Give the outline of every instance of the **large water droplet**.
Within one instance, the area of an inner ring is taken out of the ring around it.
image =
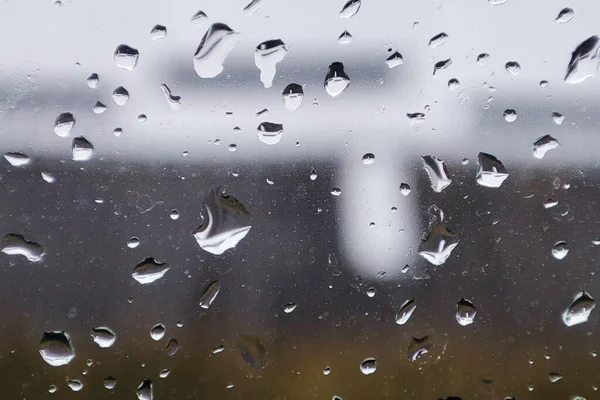
[[[82,136],[73,139],[72,144],[72,157],[74,161],[86,161],[92,158],[94,149],[93,145],[86,139]]]
[[[127,45],[122,44],[117,47],[114,53],[114,60],[116,65],[121,68],[128,70],[133,70],[136,66],[138,61],[139,55],[138,50]]]
[[[97,327],[92,330],[91,336],[93,340],[99,347],[104,348],[108,348],[112,346],[115,342],[117,337],[114,331],[107,327]]]
[[[269,122],[264,122],[258,125],[257,130],[258,136],[260,141],[266,144],[271,145],[277,144],[281,139],[283,132],[283,125],[281,124]]]
[[[492,188],[499,188],[509,175],[501,161],[491,154],[480,152],[478,156],[478,169],[476,177],[476,180],[479,185]]]
[[[344,67],[343,63],[339,62],[334,62],[330,64],[328,72],[325,78],[324,85],[326,91],[331,97],[335,97],[339,95],[344,92],[350,83],[350,79]]]
[[[292,84],[287,85],[283,91],[282,94],[284,105],[288,110],[293,111],[299,107],[302,103],[304,94],[303,89],[301,85],[294,83],[290,83]]]
[[[560,146],[560,143],[556,139],[549,135],[546,135],[541,137],[535,141],[532,148],[534,157],[541,159],[545,156],[547,152]]]
[[[163,323],[158,323],[151,328],[150,333],[151,338],[156,341],[159,341],[165,336],[166,332],[166,328]]]
[[[113,91],[112,97],[115,103],[118,105],[122,106],[126,104],[129,99],[129,93],[124,87],[120,86]]]
[[[418,254],[434,265],[439,266],[445,263],[445,262],[459,242],[457,235],[448,229],[444,221],[444,212],[436,206],[432,205],[429,210],[431,217],[429,225],[429,232],[426,238],[421,243],[419,247]]]
[[[554,245],[551,252],[552,255],[555,259],[560,260],[564,259],[567,255],[569,251],[569,247],[567,242],[565,241],[559,241],[554,244]]]
[[[433,343],[429,336],[426,336],[421,338],[417,338],[413,337],[407,351],[407,356],[410,361],[414,362],[429,352],[433,346]]]
[[[443,44],[447,41],[448,37],[447,33],[442,32],[432,37],[429,42],[429,47],[434,48]]]
[[[26,165],[31,161],[29,156],[19,152],[7,152],[4,156],[5,159],[13,166],[18,167]]]
[[[213,302],[217,296],[221,288],[221,284],[216,280],[208,285],[201,297],[199,304],[201,308],[208,309]]]
[[[97,88],[97,86],[99,82],[99,77],[97,73],[93,73],[87,78],[86,82],[88,86],[89,87],[93,89]]]
[[[340,34],[337,40],[339,44],[349,44],[351,43],[353,38],[351,34],[346,30]]]
[[[152,400],[153,398],[153,393],[152,384],[151,380],[146,380],[142,381],[136,390],[136,395],[138,400]]]
[[[403,64],[403,58],[401,54],[397,51],[396,51],[386,59],[386,63],[390,69]]]
[[[117,383],[117,381],[114,377],[110,376],[109,376],[105,378],[104,377],[103,383],[105,388],[109,390],[110,390],[114,389]]]
[[[565,23],[570,21],[574,16],[574,10],[571,8],[563,8],[558,14],[555,20],[558,23]]]
[[[141,284],[149,284],[154,282],[163,277],[170,268],[169,264],[156,262],[154,258],[150,257],[143,260],[136,265],[132,273],[132,277]]]
[[[377,367],[377,360],[374,358],[366,358],[361,362],[360,366],[360,370],[364,375],[368,375],[372,374],[376,371]]]
[[[172,94],[170,88],[165,84],[161,84],[161,86],[160,87],[166,99],[169,106],[172,110],[177,110],[180,108],[181,104],[181,98],[180,96],[176,96]]]
[[[83,389],[83,382],[77,379],[67,379],[67,384],[70,389],[75,392],[77,392]]]
[[[562,319],[565,325],[569,327],[583,323],[587,321],[592,311],[595,307],[595,301],[587,292],[583,291],[576,295],[573,301],[566,310],[562,313]]]
[[[505,68],[507,72],[514,76],[519,74],[521,70],[521,67],[519,63],[515,61],[510,61],[505,64]]]
[[[10,255],[21,255],[31,262],[41,262],[45,254],[43,246],[35,242],[27,240],[24,236],[19,234],[10,233],[5,235],[2,241],[2,247],[1,251],[5,254]]]
[[[287,53],[288,49],[283,41],[279,39],[272,40],[269,40],[259,44],[256,48],[254,54],[255,65],[260,69],[260,79],[265,88],[271,88],[276,72],[276,64],[283,60]]]
[[[235,247],[247,234],[251,227],[250,222],[251,216],[244,206],[232,195],[226,195],[222,189],[218,187],[211,190],[207,195],[202,206],[203,214],[203,219],[202,223],[194,232],[194,236],[197,242],[202,249],[212,254],[219,255],[223,253],[227,250]]]
[[[168,342],[165,348],[166,352],[169,357],[173,357],[178,352],[179,348],[179,344],[177,340],[173,338],[171,338]]]
[[[74,126],[76,121],[74,116],[71,112],[66,112],[60,114],[56,119],[54,125],[54,132],[57,136],[61,137],[65,137],[69,135]]]
[[[476,308],[473,303],[468,300],[462,298],[457,304],[457,309],[455,317],[457,321],[461,326],[465,326],[469,325],[473,323],[477,312]]]
[[[223,70],[223,64],[227,56],[239,40],[239,34],[234,31],[227,25],[223,23],[214,23],[209,28],[204,35],[193,57],[194,68],[199,77],[206,78],[211,78],[220,74]]]
[[[446,165],[444,161],[434,156],[429,155],[422,157],[425,169],[429,177],[431,183],[431,187],[434,191],[439,193],[444,189],[451,184],[452,180],[450,179],[448,171]]]
[[[152,29],[150,33],[150,36],[152,40],[154,40],[166,38],[167,34],[167,29],[165,26],[161,25],[155,25]]]
[[[71,360],[75,357],[75,351],[69,335],[62,331],[50,331],[48,332],[44,332],[40,342],[39,351],[43,359],[51,366],[61,366],[69,364]]]
[[[579,44],[573,52],[564,78],[565,82],[571,84],[580,83],[596,74],[600,65],[600,49],[598,36],[594,35]]]
[[[452,60],[453,59],[449,58],[445,60],[442,60],[434,64],[433,75],[435,76],[437,72],[437,71],[447,69],[451,64],[452,66]]]
[[[416,308],[416,305],[414,299],[406,300],[396,314],[395,319],[396,324],[403,325],[407,323],[411,317]]]
[[[361,6],[361,0],[348,0],[343,7],[339,14],[341,18],[345,18],[347,19],[352,17],[357,14]]]

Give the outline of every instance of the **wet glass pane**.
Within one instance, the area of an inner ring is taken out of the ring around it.
[[[0,368],[3,396],[9,399],[68,398],[302,399],[593,398],[599,388],[596,296],[600,296],[599,138],[600,48],[597,3],[589,0],[573,3],[497,0],[396,2],[391,0],[291,1],[276,0],[136,1],[6,0],[0,3],[2,63],[0,197]]]

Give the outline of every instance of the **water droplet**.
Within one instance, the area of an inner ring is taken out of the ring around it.
[[[92,73],[87,79],[86,81],[88,86],[89,87],[93,89],[97,88],[97,86],[99,83],[99,77],[97,73]]]
[[[175,209],[173,209],[170,213],[169,215],[172,220],[176,220],[179,219],[179,212]]]
[[[488,0],[488,3],[492,5],[501,5],[507,2],[509,0]]]
[[[337,40],[339,44],[349,44],[351,43],[353,38],[351,34],[346,30],[340,34]]]
[[[447,41],[448,37],[449,36],[445,33],[443,32],[436,35],[430,39],[429,43],[429,47],[434,48],[439,46],[443,44]]]
[[[447,69],[451,64],[452,66],[452,60],[453,59],[449,58],[448,59],[437,62],[434,66],[433,73],[434,77],[436,75],[437,71]]]
[[[347,19],[352,17],[357,14],[361,6],[361,0],[348,0],[343,7],[339,14],[341,18],[343,18]]]
[[[127,45],[122,44],[117,47],[114,53],[114,60],[116,65],[121,68],[128,70],[133,70],[137,64],[139,56],[138,50]]]
[[[217,354],[223,352],[225,348],[223,345],[220,345],[212,349],[212,354]]]
[[[56,392],[57,391],[57,387],[54,385],[50,385],[48,388],[48,392],[51,393],[51,394]]]
[[[533,154],[535,158],[541,159],[545,156],[547,152],[560,146],[560,143],[556,139],[549,135],[545,135],[536,140],[533,145]]]
[[[206,21],[208,17],[206,13],[201,10],[200,10],[195,13],[194,13],[190,19],[191,22],[198,25],[202,25]]]
[[[146,379],[142,381],[136,390],[136,395],[138,400],[152,400],[153,398],[153,393],[152,384],[151,380]]]
[[[129,99],[129,93],[124,87],[120,86],[113,91],[112,97],[115,103],[118,105],[122,106],[126,104]]]
[[[589,316],[595,307],[595,301],[587,292],[583,291],[575,296],[573,301],[563,313],[562,315],[562,319],[565,325],[569,327],[587,322]]]
[[[594,76],[597,72],[600,65],[599,55],[600,57],[599,37],[594,35],[579,44],[573,52],[569,63],[567,69],[564,80],[566,83],[573,84],[582,82],[587,79]]]
[[[137,121],[141,123],[148,121],[147,120],[147,116],[145,114],[141,114],[137,116]]]
[[[131,237],[127,242],[127,247],[133,249],[137,248],[139,246],[140,242],[139,238],[135,237]]]
[[[4,157],[10,164],[11,165],[17,167],[23,166],[29,164],[30,160],[29,156],[19,152],[7,152],[4,156]]]
[[[433,346],[433,343],[429,336],[426,336],[421,338],[417,338],[413,337],[407,351],[407,356],[410,361],[414,362],[429,352]]]
[[[165,84],[161,84],[161,86],[160,87],[168,103],[169,107],[173,110],[178,110],[181,106],[181,98],[180,96],[176,96],[172,94],[170,88]]]
[[[243,9],[243,12],[250,16],[254,14],[258,9],[262,7],[262,5],[267,1],[265,0],[252,0],[251,2],[246,5]]]
[[[516,110],[512,109],[506,109],[503,114],[506,122],[512,122],[516,121],[517,117],[517,113]]]
[[[324,367],[323,373],[325,376],[330,375],[331,371],[331,368],[330,367],[326,367],[325,369]]]
[[[278,39],[264,41],[258,45],[255,50],[254,55],[255,64],[260,71],[260,79],[265,88],[271,88],[276,72],[276,64],[282,61],[287,54],[288,48],[282,40]]]
[[[287,303],[283,308],[284,313],[288,314],[293,312],[297,307],[297,304],[293,303]]]
[[[171,338],[168,342],[165,348],[166,352],[169,357],[173,357],[178,351],[179,349],[179,345],[177,340],[173,338]]]
[[[257,130],[258,136],[260,141],[268,145],[273,145],[278,143],[281,139],[283,132],[283,125],[281,124],[270,122],[264,122],[258,125]]]
[[[406,183],[401,183],[399,189],[402,195],[407,196],[409,195],[411,191],[411,187]]]
[[[477,312],[476,308],[473,303],[468,300],[462,298],[457,304],[457,309],[455,317],[457,321],[461,326],[465,326],[469,325],[473,323]]]
[[[570,8],[563,8],[558,14],[556,18],[555,17],[555,22],[560,23],[565,23],[570,21],[574,16],[574,10]]]
[[[486,64],[490,57],[491,56],[487,53],[482,53],[478,55],[477,59],[477,63],[482,66]]]
[[[163,379],[167,378],[169,376],[170,372],[170,370],[166,369],[162,369],[159,373],[159,377]]]
[[[111,376],[107,376],[109,377],[104,378],[103,383],[105,388],[109,390],[111,390],[115,388],[117,382],[115,378]]]
[[[80,380],[74,379],[67,379],[67,384],[70,389],[75,392],[82,390],[84,385],[83,384]]]
[[[76,121],[74,116],[71,112],[66,112],[60,114],[56,119],[54,125],[54,132],[57,136],[61,137],[65,137],[69,135],[74,126]]]
[[[116,137],[120,137],[122,134],[122,128],[118,127],[113,130],[113,135]]]
[[[106,105],[99,101],[96,101],[95,105],[93,107],[93,112],[96,114],[100,114],[104,113],[107,109]]]
[[[227,25],[223,23],[214,23],[209,28],[204,35],[193,57],[194,68],[199,77],[206,78],[212,78],[220,74],[223,70],[223,64],[227,56],[233,48],[239,41],[241,35],[234,31]]]
[[[444,221],[444,212],[434,205],[429,208],[430,215],[429,232],[426,238],[421,243],[419,247],[418,254],[434,265],[439,266],[445,263],[445,262],[459,242],[457,235],[448,229]]]
[[[231,152],[235,152],[237,149],[237,145],[234,143],[228,145],[228,150]]]
[[[567,242],[563,241],[559,241],[554,244],[554,245],[551,252],[552,255],[555,259],[560,260],[564,259],[567,255],[569,251],[569,247]]]
[[[377,360],[374,358],[366,358],[361,362],[360,366],[360,370],[364,375],[368,375],[372,374],[376,371],[377,367]]]
[[[166,38],[167,34],[167,29],[165,26],[156,24],[152,29],[150,33],[151,39],[154,40]]]
[[[548,198],[543,204],[544,208],[547,209],[554,207],[557,205],[558,205],[558,201]]]
[[[199,304],[201,308],[205,309],[209,309],[210,305],[213,303],[219,292],[221,288],[221,285],[219,281],[212,281],[207,287],[201,297]]]
[[[340,196],[342,192],[340,188],[334,187],[333,189],[332,187],[331,194],[335,196]]]
[[[420,112],[415,112],[417,113],[407,113],[406,115],[407,117],[410,121],[411,125],[414,125],[423,122],[425,119],[425,114]]]
[[[303,89],[300,85],[295,83],[291,83],[283,90],[282,94],[284,105],[288,110],[293,111],[298,108],[301,104],[303,99],[304,94]]]
[[[476,180],[479,185],[492,188],[499,188],[509,175],[501,161],[491,154],[480,152],[478,156],[478,169],[476,177]]]
[[[132,277],[141,284],[149,284],[154,282],[163,277],[170,268],[169,264],[156,262],[154,258],[150,257],[143,260],[136,265],[132,273]]]
[[[444,161],[434,156],[429,155],[427,156],[422,156],[424,167],[429,177],[431,183],[431,187],[434,191],[438,193],[450,185],[452,181],[449,176],[448,170]]]
[[[75,161],[86,161],[92,158],[94,149],[93,145],[86,139],[82,136],[73,139],[72,144],[72,159]]]
[[[551,372],[548,377],[550,382],[553,383],[557,382],[563,378],[563,375],[559,373]]]
[[[270,111],[266,108],[264,108],[256,113],[255,116],[256,118],[260,118],[268,114],[269,112]],[[283,94],[285,94],[285,89],[284,92]]]
[[[164,324],[160,323],[158,323],[151,328],[150,333],[151,338],[156,341],[159,341],[165,336],[166,332],[166,328]]]
[[[369,298],[373,298],[376,294],[376,289],[372,287],[371,287],[367,289],[366,293]]]
[[[52,174],[48,172],[42,171],[41,174],[42,177],[45,182],[50,183],[54,183],[56,179],[53,174]]]
[[[521,67],[519,63],[515,61],[510,61],[506,63],[505,66],[506,71],[510,73],[511,75],[515,76],[519,74],[521,70]]]
[[[91,336],[94,342],[101,348],[108,348],[112,346],[115,342],[117,337],[114,331],[107,327],[99,327],[92,329],[92,333]]]
[[[410,299],[405,301],[396,314],[395,319],[396,324],[403,325],[407,323],[416,309],[416,305],[414,299]]]
[[[35,242],[27,240],[24,236],[19,234],[10,233],[5,235],[2,241],[2,253],[12,256],[13,255],[21,255],[31,262],[41,262],[45,254],[44,247]]]
[[[542,88],[546,88],[549,84],[549,82],[545,80],[541,80],[543,81],[540,81],[540,87]]]
[[[343,63],[339,62],[333,62],[329,67],[328,72],[325,78],[324,87],[328,94],[332,97],[336,97],[342,93],[346,90],[350,83],[350,79],[344,67]]]
[[[558,125],[562,125],[565,119],[565,116],[558,112],[553,112],[551,115],[554,122]]]
[[[397,51],[396,51],[386,59],[386,63],[390,69],[403,64],[403,58],[401,54]]]
[[[244,238],[251,228],[250,222],[251,216],[244,206],[232,195],[226,195],[222,189],[217,187],[211,190],[207,195],[202,206],[203,214],[203,219],[202,223],[194,232],[194,236],[197,242],[202,249],[212,254],[219,255],[223,253],[227,250],[233,248]]]
[[[363,164],[368,165],[370,165],[374,163],[375,159],[375,155],[371,153],[367,153],[363,155],[362,160]]]
[[[69,364],[75,356],[75,350],[68,334],[62,331],[51,331],[47,332],[44,332],[40,342],[39,351],[43,359],[51,366],[61,366]]]

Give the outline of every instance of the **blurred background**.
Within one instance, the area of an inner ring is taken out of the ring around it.
[[[598,4],[589,1],[529,3],[510,0],[498,5],[485,0],[401,2],[365,0],[352,18],[339,18],[345,2],[263,0],[254,13],[244,12],[245,0],[90,2],[17,1],[0,2],[1,61],[0,144],[3,152],[22,152],[32,160],[19,168],[0,160],[0,234],[17,233],[46,247],[42,263],[0,253],[0,370],[5,398],[132,398],[143,379],[152,379],[155,398],[281,399],[446,398],[545,398],[594,397],[600,382],[596,313],[584,324],[566,328],[560,316],[580,290],[600,297],[598,265],[600,161],[598,82],[595,76],[575,85],[563,82],[575,46],[597,32]],[[251,229],[235,248],[216,256],[201,249],[191,233],[202,224],[203,202],[211,188],[224,186],[251,214]],[[239,42],[224,61],[222,73],[213,78],[200,78],[191,60],[207,29],[220,21],[239,33]],[[427,234],[431,205],[441,208],[459,243],[443,266],[435,267],[416,253]],[[65,367],[51,367],[38,354],[42,334],[55,329],[70,334],[77,356]],[[277,66],[272,88],[264,88],[254,58],[255,47],[270,39],[281,39],[289,50]],[[476,184],[478,152],[490,153],[500,159],[510,174],[499,189]],[[135,265],[149,256],[170,264],[171,269],[154,284],[141,285],[130,276]],[[433,155],[445,160],[452,183],[439,194],[432,189],[421,156]],[[351,83],[342,94],[332,99],[322,86],[330,63],[343,62]],[[131,71],[116,67],[112,54],[121,43],[139,50],[138,64]],[[290,82],[304,86],[303,102],[294,112],[285,108],[281,92]],[[108,325],[118,335],[114,346],[101,350],[90,338],[91,328]],[[463,296],[478,308],[474,323],[463,327],[455,320],[456,304]],[[284,125],[280,142],[271,146],[260,141],[257,127],[265,121]],[[95,146],[91,160],[72,161],[72,139],[82,135]],[[561,143],[540,160],[531,154],[534,141],[549,133]],[[427,354],[413,362],[407,358],[412,339],[426,336],[434,343]],[[67,138],[52,132],[58,114],[72,112],[77,122]],[[219,281],[222,289],[208,311],[198,305],[203,292],[212,281]],[[395,324],[397,310],[411,298],[417,307],[407,324]],[[178,110],[172,109],[160,88],[163,83],[182,100]],[[570,251],[562,261],[552,257],[552,246],[564,239]],[[159,322],[168,328],[164,340],[153,342],[148,331]],[[377,370],[368,376],[361,373],[360,363],[369,356],[377,359]],[[121,85],[130,93],[127,104],[117,105],[111,95]],[[398,50],[404,63],[391,69],[384,60]],[[153,40],[149,31],[157,24],[167,27],[166,37]],[[179,351],[170,358],[164,348],[171,337],[179,341]],[[85,385],[79,393],[70,390],[65,379],[80,379]],[[565,6],[573,9],[572,20],[555,20]],[[113,391],[103,388],[103,379],[110,375],[118,381]],[[451,65],[433,74],[435,63],[451,58]],[[95,72],[99,77],[97,88],[90,88],[85,80]],[[430,47],[430,39],[443,32],[446,42]],[[91,111],[98,100],[108,107],[102,115]],[[521,65],[516,76],[505,68],[513,60]],[[508,123],[504,110],[515,109],[518,118]],[[346,29],[352,36],[351,44],[337,41]],[[406,113],[424,113],[422,121],[409,120]],[[549,373],[562,373],[563,379],[551,384]],[[141,243],[130,249],[126,242],[135,235]],[[403,182],[412,188],[406,197],[398,189]],[[288,315],[282,308],[291,302],[298,307]],[[362,163],[367,152],[376,156],[372,164]],[[43,180],[42,171],[56,177],[52,184]],[[559,202],[554,208],[543,207],[548,198]],[[207,18],[189,21],[201,9]],[[164,380],[157,376],[165,368],[172,372]]]

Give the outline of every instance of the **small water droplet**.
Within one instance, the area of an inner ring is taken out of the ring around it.
[[[66,112],[60,114],[56,119],[54,125],[54,132],[57,136],[61,137],[65,137],[69,135],[74,126],[76,121],[74,116],[71,112]]]
[[[583,291],[575,296],[573,301],[563,313],[562,318],[564,324],[568,327],[574,326],[586,322],[595,307],[595,301],[587,292]]]
[[[326,376],[330,375],[331,372],[331,368],[329,367],[325,367],[323,371],[323,374]]]
[[[251,16],[259,9],[263,6],[266,1],[267,0],[251,0],[243,9],[243,11],[246,15]]]
[[[100,114],[104,113],[107,109],[106,105],[99,101],[96,101],[96,102],[93,107],[93,112],[96,114]]]
[[[148,121],[147,120],[147,116],[145,114],[141,114],[137,116],[137,121],[141,123]]]
[[[260,79],[266,89],[272,87],[273,80],[276,74],[276,65],[284,59],[287,53],[289,46],[288,48],[280,38],[263,42],[258,45],[255,50],[254,55],[255,64],[260,71]]]
[[[153,391],[152,387],[153,385],[151,381],[147,379],[142,381],[136,390],[136,395],[138,400],[152,400],[153,398]]]
[[[560,23],[565,23],[570,21],[574,16],[574,10],[571,8],[563,8],[558,14],[556,18],[555,17],[555,22]]]
[[[310,179],[311,180],[313,181],[317,179],[318,176],[316,170],[314,169],[312,169],[309,175]]]
[[[219,281],[212,281],[207,287],[203,293],[200,299],[199,304],[201,308],[205,309],[209,309],[210,305],[213,303],[219,292],[221,288],[221,285]]]
[[[545,88],[548,87],[549,83],[549,82],[545,80],[541,80],[543,81],[540,81],[540,86],[541,88]]]
[[[332,195],[336,196],[340,196],[342,192],[340,188],[334,188],[336,187],[332,188],[331,193]]]
[[[386,63],[390,69],[403,64],[403,58],[401,54],[397,51],[396,51],[385,60]]]
[[[116,65],[121,68],[128,70],[133,70],[136,66],[138,61],[139,55],[138,50],[127,45],[122,44],[117,47],[114,53],[114,60]]]
[[[515,109],[506,109],[503,114],[504,118],[506,122],[512,122],[516,121],[517,117],[517,113]]]
[[[212,349],[212,354],[217,354],[223,352],[225,348],[223,345],[220,345]]]
[[[94,149],[93,145],[86,139],[82,136],[73,139],[72,144],[72,159],[75,161],[86,161],[92,158]]]
[[[143,260],[136,265],[132,273],[132,277],[141,284],[149,284],[154,282],[163,277],[170,268],[169,264],[156,262],[154,258],[150,257]]]
[[[363,155],[362,160],[363,164],[368,165],[370,165],[374,163],[375,159],[375,155],[371,153],[367,153]]]
[[[99,77],[97,73],[92,73],[87,79],[86,81],[88,86],[89,87],[93,89],[97,88],[97,86],[99,83]]]
[[[113,130],[113,135],[116,137],[120,137],[122,134],[122,128],[118,127]]]
[[[515,61],[510,61],[505,64],[505,68],[507,72],[514,76],[518,75],[520,73],[521,69],[521,67],[519,63]]]
[[[51,394],[56,392],[57,391],[57,387],[54,385],[50,385],[48,389],[48,392],[51,393]]]
[[[228,150],[231,152],[235,152],[237,149],[237,145],[234,143],[228,145]]]
[[[200,10],[195,13],[194,13],[190,19],[191,22],[198,25],[202,25],[206,21],[208,17],[206,13],[201,10]]]
[[[403,325],[407,323],[416,309],[416,305],[414,299],[410,299],[405,301],[396,314],[395,319],[396,324]]]
[[[548,198],[543,204],[544,208],[547,209],[554,207],[557,205],[558,205],[558,201],[553,199]]]
[[[181,106],[181,98],[180,96],[176,96],[172,94],[170,88],[165,84],[161,84],[161,86],[160,87],[166,99],[169,106],[172,110],[178,110]]]
[[[101,348],[109,348],[115,343],[117,336],[114,331],[107,327],[97,327],[92,330],[91,336],[94,342]]]
[[[350,79],[344,67],[343,63],[339,62],[334,62],[330,64],[330,65],[324,81],[324,87],[328,94],[332,97],[336,97],[342,93],[346,90],[350,83]]]
[[[51,331],[47,332],[44,332],[39,346],[39,352],[43,359],[51,366],[61,366],[69,364],[75,356],[75,350],[68,334],[62,331]]]
[[[341,18],[343,18],[347,19],[352,17],[357,14],[361,6],[361,0],[348,0],[344,5],[342,9],[339,14]]]
[[[165,348],[166,352],[169,357],[173,357],[178,352],[179,348],[179,344],[177,340],[173,338],[171,338],[168,342]]]
[[[487,53],[482,53],[478,55],[477,59],[477,63],[482,66],[486,64],[490,57],[491,56]]]
[[[418,254],[435,266],[439,266],[445,263],[445,262],[459,242],[457,235],[448,229],[444,221],[444,212],[436,206],[432,205],[429,210],[431,215],[430,219],[428,236],[421,243],[419,247]]]
[[[453,91],[460,87],[460,83],[458,79],[454,78],[453,78],[448,81],[448,89],[451,91]]]
[[[270,122],[264,122],[258,125],[257,130],[258,136],[260,141],[268,145],[274,145],[278,143],[281,139],[283,132],[283,125],[281,124]]]
[[[414,362],[416,361],[426,354],[430,352],[433,346],[433,343],[429,336],[426,336],[421,338],[417,338],[413,337],[407,351],[407,357],[410,361]]]
[[[291,83],[283,90],[282,94],[284,105],[288,110],[293,111],[299,107],[302,103],[304,94],[303,89],[300,85],[295,83]]]
[[[169,215],[172,220],[176,220],[179,219],[179,213],[176,209],[172,209]]]
[[[351,34],[346,30],[340,34],[337,40],[339,44],[349,44],[351,43],[353,38]]]
[[[472,324],[477,313],[476,308],[472,302],[463,298],[457,303],[457,309],[455,317],[458,323],[462,326],[466,326]]]
[[[377,360],[374,358],[366,358],[361,362],[360,366],[360,370],[364,375],[368,375],[372,374],[376,371],[377,367]]]
[[[534,142],[532,150],[535,158],[541,159],[545,156],[547,152],[560,146],[560,143],[556,139],[549,135],[546,135],[539,138]]]
[[[293,312],[297,307],[297,304],[293,303],[287,303],[283,308],[284,313],[288,314]]]
[[[476,177],[476,180],[479,185],[492,188],[499,188],[509,175],[501,161],[491,154],[480,152],[478,156],[478,169]]]
[[[406,183],[401,183],[400,187],[399,188],[401,194],[405,196],[407,196],[409,195],[411,191],[411,187]]]
[[[439,46],[443,44],[447,41],[448,37],[447,33],[442,32],[432,37],[429,42],[429,47],[434,48]]]
[[[205,78],[212,78],[220,74],[223,70],[223,64],[226,58],[235,45],[239,42],[240,36],[237,32],[233,31],[229,26],[223,23],[214,23],[209,28],[204,35],[193,57],[194,68],[198,76]]]
[[[170,372],[170,370],[168,369],[162,369],[159,373],[159,377],[163,379],[167,378],[169,376]]]
[[[164,337],[166,333],[166,329],[165,325],[161,323],[157,323],[157,324],[153,326],[150,330],[150,334],[151,338],[155,341],[160,341]]]
[[[591,77],[595,76],[600,65],[600,48],[599,44],[600,40],[595,34],[579,44],[573,52],[569,63],[567,69],[564,80],[566,83],[573,84],[582,82]]]
[[[371,287],[367,289],[366,293],[369,298],[373,298],[376,294],[376,289],[372,287]]]
[[[105,388],[109,390],[111,390],[115,388],[117,382],[115,378],[111,376],[107,376],[109,377],[104,378],[103,383]]]
[[[569,251],[569,247],[567,242],[563,241],[559,241],[554,244],[554,245],[551,252],[552,255],[555,259],[560,260],[564,259],[567,255]]]
[[[407,117],[410,121],[411,125],[415,125],[424,121],[425,121],[425,114],[420,112],[415,112],[417,113],[407,113],[406,115]]]
[[[150,36],[152,40],[154,40],[166,38],[167,34],[167,29],[165,26],[156,24],[152,29],[150,33]]]
[[[559,373],[551,372],[548,377],[550,382],[553,383],[557,382],[563,378],[563,375]]]
[[[453,59],[449,58],[448,59],[437,62],[434,66],[433,73],[434,77],[436,75],[437,71],[447,69],[451,64],[452,66],[452,60]]]
[[[558,112],[553,112],[551,115],[554,122],[558,125],[562,125],[565,119],[565,116]]]
[[[52,174],[48,172],[42,171],[41,174],[42,177],[45,182],[50,183],[54,183],[56,180],[55,176]]]
[[[122,106],[126,104],[129,99],[129,93],[124,87],[120,86],[113,91],[112,97],[115,103],[118,105]]]
[[[80,380],[74,379],[67,379],[67,384],[70,389],[75,392],[82,390],[84,385],[83,384]]]
[[[135,237],[131,237],[127,242],[127,247],[133,249],[137,248],[139,246],[140,242],[139,238]]]
[[[43,246],[35,242],[27,240],[23,235],[12,233],[8,233],[3,237],[1,252],[10,256],[19,255],[24,257],[31,262],[41,262],[45,254],[45,250]]]
[[[430,179],[431,187],[435,192],[439,193],[452,183],[452,181],[449,176],[448,170],[444,161],[434,156],[429,155],[427,156],[422,156],[424,167]]]

